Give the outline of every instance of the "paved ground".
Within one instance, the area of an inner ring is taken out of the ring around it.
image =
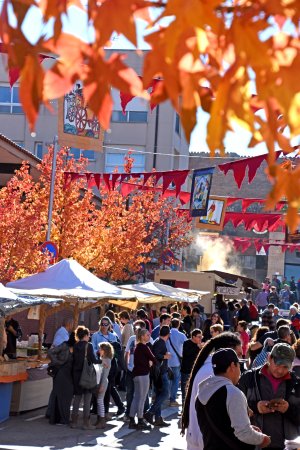
[[[175,450],[184,450],[186,447],[185,439],[180,435],[179,424],[178,408],[174,408],[166,407],[163,411],[163,417],[171,422],[171,426],[167,428],[163,428],[159,429],[155,427],[150,431],[143,431],[129,430],[128,425],[122,418],[109,421],[109,427],[103,431],[101,430],[86,431],[79,429],[75,429],[65,426],[50,425],[45,417],[45,412],[46,408],[39,409],[11,417],[6,421],[0,424],[0,450],[61,450],[97,449],[110,450],[114,449],[133,450],[150,450],[154,449]],[[93,422],[97,417],[92,415]],[[116,408],[112,408],[111,411],[116,411]]]

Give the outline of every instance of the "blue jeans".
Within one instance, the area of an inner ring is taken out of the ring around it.
[[[172,380],[170,380],[170,401],[172,402],[176,400],[180,379],[181,377],[180,366],[176,366],[178,367],[171,367],[172,371],[173,371],[174,379]]]
[[[153,402],[151,406],[148,411],[149,412],[155,415],[155,419],[161,417],[161,408],[163,403],[169,396],[169,382],[168,375],[169,374],[166,373],[162,374],[162,385],[160,389],[158,390],[155,389],[155,395],[156,393],[154,404]]]
[[[187,385],[190,375],[190,374],[185,373],[181,373],[181,385],[182,399],[182,403],[183,405],[185,400],[186,394],[186,389]]]

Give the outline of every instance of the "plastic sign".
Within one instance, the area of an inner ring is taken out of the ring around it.
[[[44,254],[45,253],[47,252],[49,256],[49,264],[53,264],[56,262],[58,255],[58,249],[56,244],[50,241],[45,241],[41,246],[41,250]]]

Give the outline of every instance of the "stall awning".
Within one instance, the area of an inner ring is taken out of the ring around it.
[[[202,295],[209,294],[209,291],[201,291],[189,289],[177,288],[171,286],[153,282],[146,283],[142,283],[125,285],[119,286],[123,289],[130,290],[147,294],[155,295],[169,298],[175,301],[188,302],[197,302]]]
[[[43,272],[35,274],[31,276],[7,283],[7,287],[15,293],[37,296],[69,298],[95,299],[118,298],[122,297],[121,289],[98,278],[82,266],[77,261],[70,259],[65,259],[48,268]]]

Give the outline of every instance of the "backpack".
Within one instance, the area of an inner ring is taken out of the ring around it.
[[[114,342],[110,342],[114,349],[114,357],[112,358],[110,371],[109,374],[109,379],[111,379],[116,376],[116,374],[120,371],[124,370],[124,360],[122,350],[122,346],[121,348],[120,342],[116,341]]]

